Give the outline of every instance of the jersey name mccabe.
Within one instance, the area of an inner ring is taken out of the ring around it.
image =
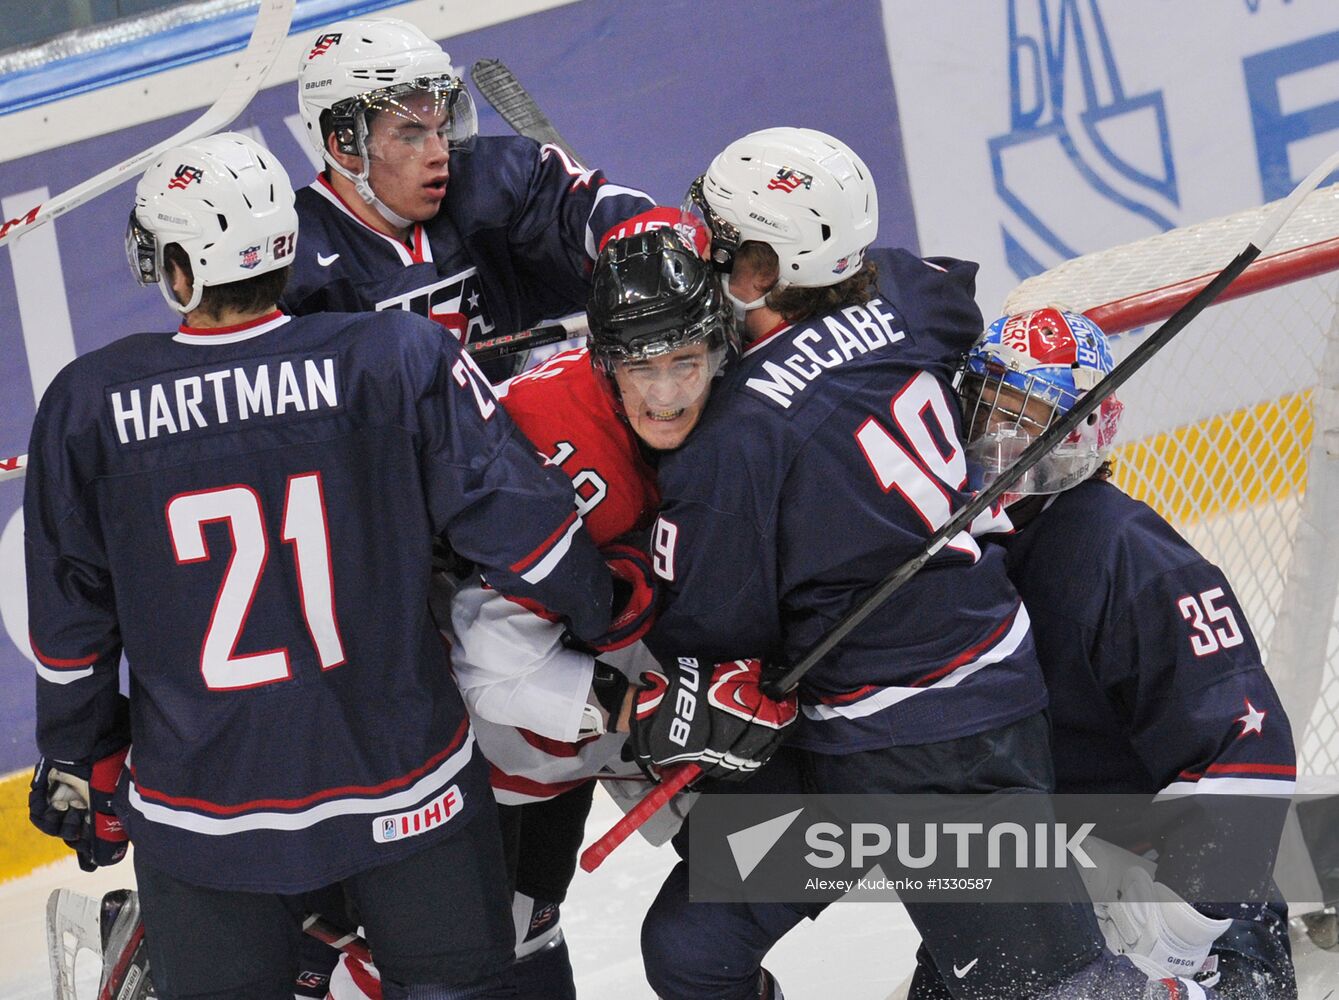
[[[228,423],[334,409],[340,407],[335,357],[325,357],[251,363],[248,367],[232,367],[139,385],[114,387],[107,393],[107,403],[121,445],[204,429],[212,429]]]
[[[802,391],[824,371],[903,339],[906,333],[895,326],[896,316],[887,311],[882,300],[875,297],[865,305],[852,305],[841,310],[840,314],[849,324],[849,328],[833,314],[822,316],[822,329],[815,323],[790,336],[795,352],[777,361],[766,360],[760,366],[767,377],[754,376],[746,380],[746,387],[787,409],[793,396]]]

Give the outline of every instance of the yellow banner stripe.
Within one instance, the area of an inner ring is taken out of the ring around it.
[[[0,882],[25,875],[36,868],[68,856],[70,849],[57,839],[41,834],[28,820],[28,790],[31,780],[31,771],[24,771],[0,778]]]
[[[1306,484],[1306,460],[1312,436],[1311,390],[1230,412],[1118,447],[1113,451],[1114,481],[1127,493],[1149,504],[1173,524],[1183,524],[1299,493]]]

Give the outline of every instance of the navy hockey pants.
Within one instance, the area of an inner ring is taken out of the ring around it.
[[[374,952],[387,999],[422,994],[424,984],[441,987],[435,995],[454,996],[453,988],[477,986],[470,998],[514,997],[511,979],[514,933],[496,810],[491,804],[478,810],[465,827],[402,860],[356,874],[341,883]],[[134,860],[153,979],[159,1000],[292,1000],[299,962],[305,896],[216,890],[186,883],[155,867],[137,852]],[[415,993],[406,991],[407,984],[419,984]]]

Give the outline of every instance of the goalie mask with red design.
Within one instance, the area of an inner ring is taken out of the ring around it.
[[[1106,336],[1096,324],[1082,315],[1051,307],[997,319],[968,354],[958,378],[968,438],[967,454],[971,488],[984,489],[1015,463],[1026,447],[1112,370],[1114,364]],[[1067,490],[1086,480],[1100,467],[1112,449],[1123,406],[1114,396],[1108,396],[1093,414],[1019,479],[1004,497],[1006,505],[1023,496],[1053,494]]]

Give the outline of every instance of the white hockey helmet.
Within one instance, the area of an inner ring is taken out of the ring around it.
[[[324,28],[303,48],[298,73],[300,114],[310,143],[329,166],[354,182],[365,201],[375,203],[367,182],[369,159],[367,146],[368,112],[396,112],[404,95],[422,91],[436,96],[447,115],[447,139],[453,147],[468,147],[478,130],[474,102],[446,52],[415,25],[396,18],[348,19]],[[338,164],[327,149],[321,119],[328,112],[327,125],[342,152],[362,157],[362,172],[356,176]]]
[[[685,208],[702,216],[712,231],[712,256],[718,267],[728,270],[741,243],[757,240],[774,248],[780,264],[778,286],[821,287],[833,285],[855,274],[863,264],[864,252],[876,238],[878,218],[877,191],[864,161],[842,142],[822,132],[806,128],[782,127],[756,131],[728,145],[691,187]]]
[[[184,314],[198,307],[204,288],[244,280],[292,264],[298,226],[292,186],[280,161],[249,137],[235,133],[220,133],[164,152],[139,180],[126,236],[127,256],[141,285],[157,283],[170,307]],[[163,259],[164,246],[176,242],[189,257],[193,275],[193,295],[184,305],[175,298]]]

